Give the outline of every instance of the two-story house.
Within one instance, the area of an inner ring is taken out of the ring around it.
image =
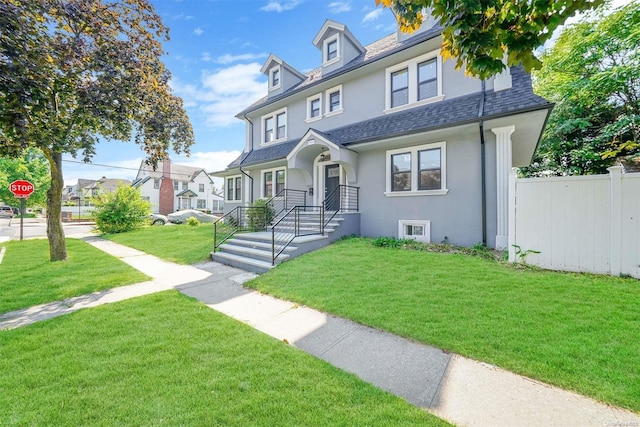
[[[511,67],[498,76],[485,81],[465,76],[464,71],[455,69],[453,61],[444,61],[441,55],[441,29],[438,25],[425,26],[412,35],[395,33],[366,46],[362,45],[345,25],[328,19],[313,40],[321,66],[304,74],[272,53],[261,68],[268,79],[268,94],[236,115],[246,123],[246,138],[243,153],[223,171],[215,173],[225,179],[225,213],[239,206],[248,206],[258,199],[271,197],[286,189],[305,191],[306,204],[335,210],[342,207],[334,201],[327,203],[327,197],[342,188],[358,188],[357,193],[348,192],[345,197],[358,199],[355,204],[359,213],[360,234],[368,237],[391,236],[469,246],[482,241],[494,248],[506,248],[508,229],[508,176],[512,168],[529,164],[552,107],[550,103],[533,93],[530,76],[519,67]]]
[[[217,212],[221,210],[221,197],[213,193],[214,185],[213,181],[207,172],[202,168],[176,164],[172,163],[170,159],[166,159],[154,169],[143,161],[132,185],[140,189],[143,197],[150,202],[154,213],[168,214],[177,210],[190,209],[195,209],[207,212]]]

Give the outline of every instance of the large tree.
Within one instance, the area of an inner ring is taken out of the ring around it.
[[[27,180],[34,184],[35,190],[26,201],[26,206],[43,206],[46,201],[46,194],[49,187],[49,163],[40,151],[33,148],[24,151],[22,155],[14,158],[4,157],[0,157],[0,200],[8,204],[16,204],[16,200],[9,188],[10,183],[16,180],[23,179]]]
[[[148,0],[0,0],[0,156],[18,157],[29,147],[39,148],[50,163],[51,183],[47,196],[47,231],[52,261],[66,259],[66,248],[60,215],[63,184],[62,167],[62,154],[81,155],[85,161],[91,160],[98,139],[127,141],[133,140],[142,146],[152,164],[165,157],[171,145],[176,152],[186,151],[193,142],[193,132],[180,98],[173,95],[169,87],[170,74],[162,62],[162,42],[168,40],[168,32]]]
[[[402,31],[411,32],[420,27],[423,20],[423,9],[427,9],[438,21],[443,28],[443,38],[442,53],[445,58],[455,58],[457,68],[465,67],[467,74],[482,78],[486,78],[499,73],[504,69],[503,59],[506,54],[508,65],[517,65],[521,63],[527,71],[539,68],[541,64],[534,52],[551,38],[554,30],[577,12],[589,10],[601,5],[605,0],[564,0],[542,1],[520,0],[375,0],[377,4],[392,8]]]
[[[640,156],[640,2],[636,0],[613,12],[602,9],[565,29],[553,46],[542,55],[544,67],[533,75],[536,93],[556,103],[532,165],[522,171],[528,175],[554,174],[559,175],[572,175],[596,173],[607,173],[606,169],[621,157]]]

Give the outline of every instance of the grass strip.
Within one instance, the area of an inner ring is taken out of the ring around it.
[[[640,281],[605,276],[520,269],[481,258],[458,254],[434,253],[372,247],[370,239],[348,239],[290,261],[246,284],[260,291],[326,311],[381,329],[485,362],[613,404],[640,411],[640,317]]]
[[[149,277],[134,269],[113,256],[107,254],[83,241],[75,239],[67,239],[67,261],[51,262],[50,257],[48,239],[31,239],[20,241],[11,241],[0,244],[6,248],[4,257],[0,267],[0,293],[3,297],[0,301],[0,313],[7,312],[49,302],[63,300],[70,297],[82,295],[111,288],[149,280]]]
[[[214,228],[212,224],[204,223],[197,226],[182,225],[151,226],[125,233],[101,235],[103,237],[113,241],[145,252],[156,256],[168,261],[190,265],[208,260],[213,249],[213,238]]]
[[[26,327],[0,333],[0,417],[3,425],[134,425],[317,426],[385,426],[448,425],[442,421],[415,407],[293,347],[277,341],[174,291],[169,291],[83,311]]]

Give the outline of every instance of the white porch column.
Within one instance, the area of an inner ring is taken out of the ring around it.
[[[508,205],[509,199],[508,195],[509,173],[512,167],[512,145],[511,136],[515,129],[515,125],[505,127],[493,128],[491,130],[496,136],[496,163],[497,185],[497,222],[496,249],[504,249],[508,247],[508,233],[509,229],[508,214]]]

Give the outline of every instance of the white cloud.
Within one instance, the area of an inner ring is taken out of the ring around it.
[[[384,10],[381,8],[376,8],[365,15],[362,21],[364,23],[372,22],[378,19]]]
[[[259,59],[268,57],[268,53],[261,53],[255,54],[247,53],[245,54],[241,54],[237,55],[227,54],[220,56],[216,58],[216,62],[220,64],[230,64],[236,62],[247,61],[251,61]]]
[[[199,36],[203,34],[204,33],[204,29],[203,31],[200,27],[198,27],[194,29],[193,32],[194,35]]]
[[[239,122],[234,116],[267,93],[267,84],[264,80],[264,76],[260,71],[261,65],[255,62],[247,64],[237,64],[232,66],[211,71],[203,71],[199,84],[183,83],[175,79],[171,81],[171,86],[176,94],[182,98],[188,108],[196,108],[206,117],[205,122],[210,126],[228,126]]]
[[[337,14],[350,11],[352,7],[351,2],[338,1],[337,2],[333,2],[328,5],[328,6],[330,13]]]
[[[210,53],[208,52],[203,52],[201,55],[201,61],[205,62],[209,62],[213,60],[213,59]]]
[[[301,0],[279,1],[272,0],[268,2],[268,4],[260,8],[260,10],[268,12],[276,12],[280,13],[284,11],[291,10],[298,6],[303,1]]]

